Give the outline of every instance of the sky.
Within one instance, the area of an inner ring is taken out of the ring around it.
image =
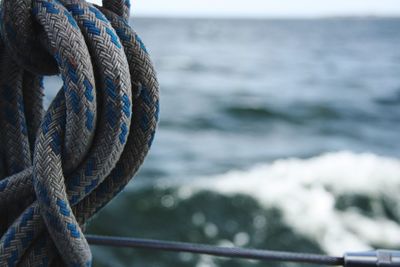
[[[310,17],[333,16],[368,16],[372,15],[377,16],[400,16],[400,0],[131,0],[132,6],[131,12],[136,16],[191,17]],[[99,4],[100,0],[88,0]]]

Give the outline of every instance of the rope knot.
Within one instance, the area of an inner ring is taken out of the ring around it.
[[[129,2],[125,0],[106,0],[103,7],[98,7],[79,0],[3,0],[2,7],[0,57],[0,125],[2,129],[0,137],[0,224],[0,266],[38,266],[47,263],[52,266],[59,266],[61,261],[68,266],[91,266],[92,256],[82,230],[88,219],[120,192],[138,170],[148,152],[154,138],[159,109],[158,85],[154,69],[142,41],[128,24]],[[47,110],[43,108],[43,74],[58,73],[62,76],[63,86]]]

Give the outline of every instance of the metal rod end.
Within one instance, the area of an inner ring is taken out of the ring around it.
[[[365,252],[347,253],[344,256],[344,266],[347,267],[400,267],[400,251],[390,250],[376,250],[374,251]]]

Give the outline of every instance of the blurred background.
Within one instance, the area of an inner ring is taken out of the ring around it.
[[[323,253],[339,256],[346,251],[366,250],[377,247],[400,249],[400,108],[400,2],[396,0],[340,0],[330,1],[308,0],[201,0],[142,0],[133,2],[131,23],[146,44],[158,72],[161,89],[161,114],[158,132],[150,154],[141,170],[127,189],[92,220],[87,233],[162,239],[254,248]],[[298,266],[294,264],[273,264],[216,258],[182,253],[162,253],[151,251],[93,247],[96,266],[209,267]],[[49,101],[58,89],[56,77],[48,80],[47,96]]]

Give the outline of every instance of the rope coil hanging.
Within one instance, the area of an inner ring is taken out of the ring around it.
[[[138,36],[128,24],[129,0],[104,0],[103,7],[96,6],[81,0],[3,0],[1,4],[0,91],[0,266],[91,266],[92,258],[88,244],[82,232],[86,222],[124,188],[140,167],[152,143],[158,118],[159,106],[158,85],[155,72],[144,45]],[[47,110],[43,109],[43,75],[61,74],[63,85]]]

